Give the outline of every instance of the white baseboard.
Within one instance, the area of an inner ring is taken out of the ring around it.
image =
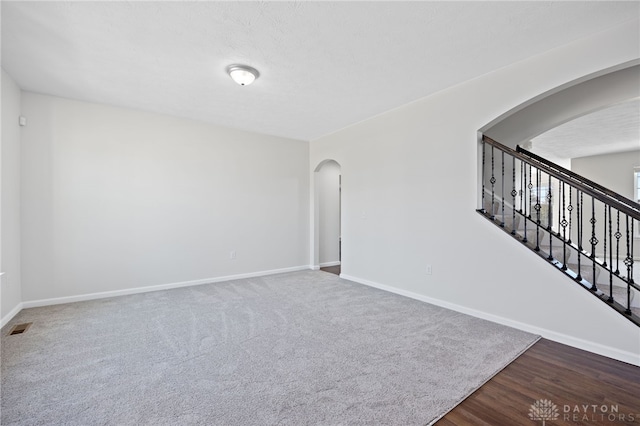
[[[320,270],[320,265],[310,265],[309,267],[310,269],[315,271]]]
[[[300,266],[241,274],[220,277],[210,278],[181,282],[141,287],[119,290],[79,295],[55,298],[35,300],[23,302],[21,308],[29,308],[46,306],[69,303],[99,299],[127,295],[192,286],[248,278],[305,270],[311,269],[309,265]]]
[[[409,291],[381,284],[349,275],[341,274],[340,278],[411,298],[472,316],[483,319],[531,333],[540,335],[547,339],[628,363],[633,365],[640,366],[640,354],[625,351],[560,333],[528,324],[523,323],[499,316],[463,306],[433,298]]]
[[[320,263],[320,267],[328,267],[341,265],[341,262],[339,261],[332,261],[334,262],[330,262]]]
[[[23,304],[24,303],[20,302],[7,314],[0,320],[0,328],[4,327],[4,326],[23,309]]]

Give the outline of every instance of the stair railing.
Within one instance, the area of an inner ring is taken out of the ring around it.
[[[640,285],[634,282],[634,231],[640,224],[640,204],[539,156],[519,147],[514,150],[484,135],[482,142],[482,208],[477,211],[516,238],[551,264],[640,327],[640,317],[632,311],[632,299],[636,291],[640,291]]]

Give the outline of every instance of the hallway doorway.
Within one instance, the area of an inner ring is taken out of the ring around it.
[[[316,208],[316,240],[317,244],[316,255],[316,264],[322,270],[340,275],[342,262],[341,247],[341,167],[335,160],[328,160],[321,163],[315,170]]]

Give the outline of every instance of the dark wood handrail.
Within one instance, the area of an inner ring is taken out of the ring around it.
[[[576,181],[586,184],[610,197],[615,199],[627,205],[633,209],[640,211],[640,204],[637,203],[615,192],[572,171],[562,167],[519,146],[516,146],[516,151],[524,154],[561,172],[567,175]]]
[[[520,152],[498,142],[487,136],[483,136],[483,141],[505,152],[522,161],[535,167],[556,178],[573,186],[582,192],[589,195],[602,202],[609,205],[626,214],[633,219],[640,221],[640,204],[634,202],[610,190],[592,182],[585,178],[547,160],[541,161],[536,158],[535,154]],[[521,151],[526,151],[520,148]]]

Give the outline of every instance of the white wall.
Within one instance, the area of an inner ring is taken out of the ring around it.
[[[20,241],[20,128],[18,122],[18,118],[20,114],[20,90],[14,80],[2,69],[1,92],[2,124],[0,158],[1,179],[0,240],[0,270],[5,272],[0,281],[0,317],[3,325],[19,308],[21,300]]]
[[[571,170],[620,194],[634,201],[634,167],[640,167],[640,149],[635,151],[592,156],[571,159]],[[638,144],[640,148],[640,140]]]
[[[318,181],[319,200],[319,256],[320,266],[329,266],[338,264],[340,260],[339,251],[340,225],[340,166],[334,161],[330,161],[321,166],[315,177]]]
[[[476,213],[478,194],[478,129],[524,102],[561,85],[606,68],[637,59],[640,55],[637,20],[631,25],[621,27],[526,60],[441,92],[312,142],[310,164],[316,164],[326,158],[334,158],[342,167],[342,195],[343,277],[375,285],[541,333],[550,338],[640,364],[640,334],[637,327],[549,266],[516,241]],[[433,275],[426,275],[426,264],[433,265]]]
[[[217,127],[200,122],[23,92],[22,112],[29,119],[22,136],[23,301],[27,302],[158,285],[189,282],[236,275],[309,266],[308,248],[309,206],[308,143]],[[237,259],[230,259],[230,251],[236,251]]]
[[[571,159],[571,170],[581,175],[610,189],[631,200],[634,200],[634,168],[640,167],[640,149],[635,151],[608,154],[584,157]],[[634,258],[640,261],[640,238],[637,237],[638,232],[634,232],[635,237],[634,244]],[[597,217],[602,217],[602,206],[598,205],[596,212]],[[598,234],[603,225],[601,221],[596,224]],[[625,233],[624,219],[623,218],[621,233]],[[639,269],[640,265],[634,263],[634,271]],[[633,228],[637,231],[638,224],[637,221]],[[586,219],[584,225],[588,225]],[[640,140],[638,144],[640,147]]]

